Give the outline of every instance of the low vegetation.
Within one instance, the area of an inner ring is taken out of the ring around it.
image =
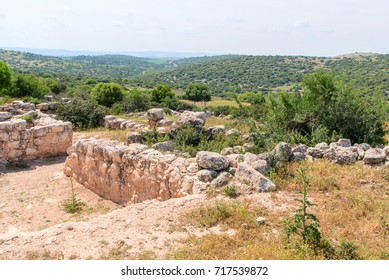
[[[280,191],[270,194],[273,204],[290,203],[295,210],[276,210],[267,208],[258,200],[239,198],[235,200],[224,201],[211,199],[208,203],[197,209],[189,211],[182,219],[182,224],[205,228],[213,228],[218,227],[222,230],[221,234],[211,233],[200,237],[193,235],[182,241],[182,245],[165,256],[170,259],[388,259],[388,220],[385,209],[389,203],[388,195],[389,185],[387,169],[366,167],[362,165],[341,166],[320,160],[307,164],[303,171],[299,163],[294,163],[286,167],[291,176],[281,176],[277,181]],[[266,217],[266,223],[255,222],[258,216]],[[297,202],[292,199],[302,196],[302,200]],[[305,226],[302,225],[305,216]],[[234,233],[228,233],[232,228]],[[296,191],[303,193],[296,195]],[[304,188],[307,192],[304,196]]]

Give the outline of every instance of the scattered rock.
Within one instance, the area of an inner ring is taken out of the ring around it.
[[[306,156],[311,156],[313,158],[322,158],[324,154],[323,152],[324,151],[320,149],[315,147],[316,148],[310,147],[307,149]]]
[[[266,218],[262,217],[258,217],[256,218],[256,222],[258,222],[260,224],[265,224],[266,222]]]
[[[292,155],[292,151],[291,148],[288,143],[282,142],[280,142],[273,150],[270,154],[273,161],[276,162],[280,161],[283,162],[287,162],[291,159]]]
[[[236,129],[231,129],[227,131],[226,130],[226,134],[225,132],[227,138],[229,138],[233,136],[239,136],[240,134],[240,132]]]
[[[261,192],[273,191],[276,187],[275,184],[260,173],[246,163],[244,161],[243,163],[239,163],[236,172],[235,177],[238,179]]]
[[[364,163],[367,164],[371,165],[383,163],[385,160],[386,155],[385,154],[384,150],[379,148],[371,148],[373,149],[368,149],[365,153],[365,155],[363,159]]]
[[[239,165],[237,164],[244,161],[244,156],[241,154],[230,154],[226,156],[227,159],[229,163],[229,167],[231,167],[235,168]]]
[[[202,127],[205,125],[206,119],[206,113],[204,112],[198,112],[184,111],[180,116],[177,122],[178,125],[189,124],[195,127]]]
[[[196,175],[198,179],[199,180],[206,183],[212,181],[217,176],[217,172],[213,170],[205,169],[201,169],[203,170],[198,171]]]
[[[227,169],[229,165],[227,158],[217,153],[213,152],[202,151],[197,153],[196,158],[197,164],[198,162],[199,167],[207,169],[216,170],[218,171],[221,170]]]
[[[167,141],[163,142],[157,143],[152,146],[153,149],[164,151],[173,151],[174,149],[173,142],[171,141]]]
[[[157,108],[152,108],[154,109],[149,109],[147,112],[147,116],[148,120],[151,120],[155,122],[159,122],[158,121],[163,119],[164,118],[164,114],[163,109]]]
[[[142,135],[140,133],[136,132],[132,132],[128,134],[127,135],[125,143],[127,144],[127,145],[135,143],[141,143],[143,139]]]
[[[211,186],[216,187],[221,187],[227,185],[231,177],[230,173],[226,172],[222,172],[211,182]]]
[[[221,155],[225,156],[229,155],[234,154],[234,152],[233,148],[229,147],[225,148],[221,150]]]

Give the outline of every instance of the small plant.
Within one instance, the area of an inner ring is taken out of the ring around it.
[[[73,182],[74,181],[70,180],[71,184],[71,193],[68,199],[64,201],[63,206],[65,212],[68,213],[72,214],[79,213],[82,211],[85,205],[86,204],[79,199],[78,199],[74,190]]]
[[[303,197],[297,200],[300,204],[300,207],[296,210],[293,218],[293,222],[287,226],[286,231],[287,237],[289,241],[293,234],[298,237],[296,245],[297,249],[302,250],[304,256],[311,248],[316,254],[321,246],[321,234],[319,228],[319,219],[313,214],[308,212],[308,208],[312,207],[317,205],[312,203],[308,199],[308,190],[311,186],[311,183],[306,171],[306,167],[302,165],[297,171],[297,178],[303,189],[302,191]]]
[[[31,112],[33,113],[27,114],[21,117],[21,119],[26,121],[27,123],[31,124],[33,121],[38,115],[36,112]]]
[[[232,186],[227,186],[223,191],[225,195],[231,198],[235,198],[239,195],[238,194],[236,190],[236,186],[234,185],[230,185]]]

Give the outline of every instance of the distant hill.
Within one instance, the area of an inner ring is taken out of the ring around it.
[[[69,57],[72,56],[80,56],[84,55],[88,56],[111,55],[123,55],[140,57],[147,58],[157,58],[174,59],[194,57],[207,56],[215,55],[216,54],[205,53],[183,52],[177,52],[155,51],[88,51],[78,50],[52,49],[37,49],[31,48],[9,47],[1,47],[0,45],[0,49],[7,50],[16,51],[27,52],[40,55],[49,56]]]
[[[258,56],[236,55],[205,56],[177,59],[146,58],[124,55],[83,55],[66,57],[44,56],[25,52],[4,50],[0,50],[0,60],[4,60],[16,71],[55,74],[78,77],[89,77],[113,79],[126,79],[138,86],[152,87],[160,83],[164,83],[178,89],[185,89],[190,82],[199,82],[207,84],[215,94],[221,94],[227,92],[239,93],[249,91],[257,92],[280,91],[295,91],[300,90],[300,83],[304,75],[316,69],[323,68],[330,70],[348,80],[367,93],[379,92],[389,97],[389,55],[366,53],[357,53],[339,56],[331,58],[325,57],[290,56]]]
[[[163,60],[149,59],[137,57],[121,55],[84,56],[60,57],[40,55],[24,52],[4,50],[0,50],[0,59],[8,63],[15,71],[44,73],[53,74],[61,74],[71,76],[109,78],[125,78],[143,73],[152,70],[160,69],[168,66],[167,61]]]
[[[234,92],[238,93],[248,91],[266,91],[270,89],[282,86],[295,84],[300,82],[303,75],[313,70],[318,64],[317,57],[273,56],[220,56],[218,57],[205,58],[202,62],[199,57],[176,61],[178,66],[175,70],[158,73],[154,73],[136,77],[138,82],[145,85],[152,83],[165,83],[178,88],[185,88],[190,82],[200,82],[208,84],[212,91],[216,93],[229,92]]]
[[[357,53],[332,58],[324,57],[284,56],[235,56],[227,57],[223,56],[213,57],[183,59],[176,62],[178,67],[173,70],[136,76],[135,81],[144,86],[152,86],[159,83],[165,83],[175,87],[183,89],[191,82],[199,82],[206,83],[215,93],[232,92],[238,93],[248,91],[295,91],[300,89],[299,85],[304,75],[316,69],[323,68],[329,70],[342,77],[367,93],[379,92],[389,97],[389,55],[367,53]]]

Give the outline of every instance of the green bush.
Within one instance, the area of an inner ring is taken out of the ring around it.
[[[354,143],[361,143],[365,142],[374,145],[385,143],[385,135],[384,122],[388,107],[383,98],[378,95],[366,96],[347,85],[341,80],[336,78],[331,74],[319,71],[305,77],[303,83],[305,93],[285,93],[269,95],[265,103],[261,107],[265,113],[259,114],[262,125],[252,130],[255,134],[257,129],[267,143],[261,143],[257,141],[259,145],[267,145],[281,141],[292,143],[299,142],[312,145],[324,141],[329,142],[341,137],[348,138]]]
[[[106,108],[97,104],[98,103],[94,101],[89,99],[83,99],[78,97],[73,99],[68,103],[64,103],[59,105],[57,111],[57,115],[58,119],[66,121],[70,121],[76,129],[87,129],[96,127],[102,125],[103,119],[107,112]]]
[[[98,83],[91,91],[91,95],[94,100],[99,104],[111,108],[114,103],[122,101],[125,95],[122,86],[116,83]]]
[[[129,92],[129,93],[125,95],[122,101],[114,104],[111,109],[111,113],[114,114],[121,114],[133,112],[139,112],[146,111],[152,107],[152,105],[150,101],[150,96],[149,91],[142,90],[138,89],[134,89]]]
[[[50,88],[42,83],[42,81],[36,77],[32,75],[19,75],[14,78],[12,86],[10,92],[10,96],[13,97],[20,98],[25,97],[29,97],[34,98],[38,100],[42,99],[46,94],[50,93]]]
[[[174,94],[170,86],[164,84],[160,84],[152,90],[151,95],[151,101],[154,101],[160,103],[167,98],[171,98],[170,99],[174,98]]]

